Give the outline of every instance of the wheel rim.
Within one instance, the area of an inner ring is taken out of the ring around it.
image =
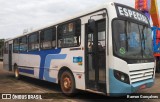
[[[18,69],[15,69],[15,77],[17,78],[19,75]]]
[[[67,76],[66,75],[63,79],[63,87],[65,91],[69,91],[71,89],[72,85],[71,83],[72,83],[71,79]]]

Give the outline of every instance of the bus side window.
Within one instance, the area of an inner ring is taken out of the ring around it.
[[[28,48],[27,43],[27,36],[23,36],[25,37],[21,37],[19,40],[19,48],[20,52],[24,52],[27,51]]]
[[[65,48],[69,47],[73,47],[78,46],[80,45],[81,35],[81,20],[79,20],[81,19],[77,20],[67,23],[60,25],[59,25],[57,29],[58,47],[65,47]]]
[[[34,50],[38,50],[39,48],[39,34],[40,33],[36,32],[34,33],[28,37],[28,50],[30,51]]]
[[[50,29],[45,29],[45,30],[41,32],[41,36],[40,39],[41,37],[41,41],[40,45],[42,49],[49,49],[56,46],[56,33],[55,28],[48,28]]]
[[[53,30],[53,34],[52,47],[54,47],[55,49],[56,45],[56,27],[54,27]]]
[[[9,46],[8,48],[8,42],[5,43],[4,54],[8,54],[8,50]]]
[[[13,51],[14,53],[18,53],[19,51],[19,39],[17,38],[18,39],[14,39],[13,42]]]

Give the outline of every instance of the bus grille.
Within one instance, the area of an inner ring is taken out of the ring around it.
[[[136,82],[145,80],[153,78],[154,70],[154,68],[147,68],[149,69],[138,70],[130,71],[130,75],[131,83],[135,83]]]

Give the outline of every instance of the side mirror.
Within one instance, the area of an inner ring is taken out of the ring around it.
[[[88,22],[88,33],[94,33],[95,31],[96,26],[95,21],[94,19],[89,19]]]

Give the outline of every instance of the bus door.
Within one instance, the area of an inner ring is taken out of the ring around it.
[[[9,44],[9,50],[8,59],[9,71],[12,71],[12,44]]]
[[[88,24],[86,24],[85,28],[86,32],[85,30],[86,35],[85,39],[86,43],[85,47],[86,51],[85,52],[86,64],[85,68],[86,74],[86,88],[91,90],[98,91],[106,93],[106,21],[105,19],[94,22],[96,26],[94,34],[92,33],[88,33]]]

